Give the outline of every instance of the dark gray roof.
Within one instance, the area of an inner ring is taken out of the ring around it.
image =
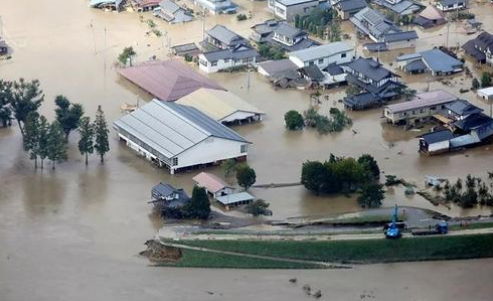
[[[385,68],[379,63],[371,58],[364,58],[360,57],[347,65],[347,66],[358,73],[360,73],[369,78],[375,81],[379,81],[386,78],[394,75],[392,72]]]
[[[203,53],[204,57],[210,62],[215,61],[222,59],[235,59],[240,60],[238,59],[253,58],[259,56],[259,53],[255,49],[248,46],[243,45],[239,45],[234,48],[230,48],[222,50],[217,50]]]
[[[486,54],[482,52],[475,47],[475,40],[471,40],[467,42],[462,46],[462,47],[467,54],[474,57],[477,61],[481,62],[485,62],[486,60]]]
[[[302,68],[301,69],[302,72],[308,77],[313,80],[318,81],[325,79],[325,76],[316,65],[310,65]]]
[[[441,72],[446,73],[453,72],[454,70],[463,66],[463,62],[462,62],[455,58],[443,52],[438,49],[433,49],[427,51],[421,52],[422,58],[429,68],[435,72]]]
[[[388,49],[387,44],[383,42],[378,42],[380,43],[368,43],[363,45],[364,48],[370,52],[379,52],[388,51]]]
[[[178,45],[172,47],[173,51],[178,55],[182,55],[189,54],[195,55],[201,52],[200,51],[200,50],[195,43],[190,43],[186,44]]]
[[[159,195],[164,197],[168,197],[175,193],[178,190],[169,184],[160,182],[162,183],[160,183],[153,187],[152,191],[159,194]]]
[[[413,31],[408,31],[392,33],[388,33],[383,36],[384,41],[388,43],[402,41],[419,39],[417,34],[416,31],[412,30]]]
[[[278,0],[276,1],[286,6],[298,5],[301,4],[309,2],[318,2],[318,0]]]
[[[354,109],[363,109],[375,106],[379,104],[380,104],[380,98],[371,93],[363,93],[355,95],[345,98],[343,101],[346,106],[351,108]]]
[[[398,14],[403,15],[404,15],[416,12],[422,8],[425,6],[417,2],[407,0],[403,0],[397,3],[393,4],[390,3],[385,0],[375,0],[374,2],[381,6],[382,6]]]
[[[364,8],[367,7],[367,4],[365,0],[341,0],[343,1],[339,1],[336,5],[338,7],[344,12],[351,12],[359,10]]]
[[[299,29],[290,25],[285,22],[280,22],[278,26],[273,30],[280,35],[285,36],[291,38],[293,38],[301,34],[305,35],[306,33]]]
[[[411,62],[407,64],[404,68],[405,71],[410,72],[417,72],[427,70],[427,67],[422,60],[418,59],[418,60],[411,61]]]
[[[181,9],[181,7],[177,4],[170,0],[164,0],[160,2],[160,6],[162,10],[166,11],[168,13],[172,14]]]
[[[444,6],[454,5],[458,3],[460,4],[465,3],[467,4],[468,2],[468,0],[444,0],[440,1],[440,3],[443,7]]]
[[[493,119],[486,115],[481,113],[482,114],[473,114],[462,120],[455,122],[454,125],[455,126],[463,130],[471,130],[476,129],[482,127],[489,126],[493,124]]]
[[[441,130],[439,131],[431,132],[420,136],[427,144],[431,144],[449,140],[453,138],[455,136],[454,135],[451,131],[447,130]]]
[[[246,42],[246,40],[241,36],[232,31],[226,27],[222,25],[215,25],[214,27],[208,30],[207,31],[207,35],[219,41],[224,44],[228,45],[232,45],[235,42],[243,40]]]
[[[482,109],[479,108],[471,104],[467,101],[462,99],[460,99],[446,105],[446,109],[450,110],[453,113],[462,116],[482,112]]]
[[[286,70],[295,70],[298,68],[297,67],[291,60],[287,59],[283,59],[281,60],[267,61],[259,63],[258,65],[259,69],[260,67],[265,70],[265,72],[272,76],[280,72],[282,72]]]
[[[325,69],[329,74],[333,76],[338,75],[345,73],[342,67],[338,65],[334,64],[328,65]]]

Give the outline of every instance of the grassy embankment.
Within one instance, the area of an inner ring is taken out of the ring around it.
[[[181,244],[225,251],[258,255],[270,256],[278,258],[293,259],[339,263],[380,263],[414,261],[463,259],[493,257],[493,234],[483,235],[447,236],[408,238],[397,240],[384,240],[330,241],[215,241],[186,240],[178,242]],[[314,268],[318,265],[311,266],[303,264],[296,264],[285,262],[276,262],[268,260],[263,260],[232,255],[224,255],[199,251],[184,250],[184,257],[174,266],[191,267],[237,268]]]

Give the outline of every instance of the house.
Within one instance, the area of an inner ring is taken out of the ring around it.
[[[453,123],[452,128],[457,133],[469,135],[468,139],[470,143],[466,144],[469,145],[474,144],[482,142],[491,142],[491,138],[493,134],[493,119],[486,115],[482,113],[477,113],[466,116],[468,117],[457,121]],[[456,144],[455,145],[452,141],[452,146],[455,147],[460,146]],[[462,147],[467,145],[460,145]]]
[[[450,130],[444,129],[445,130],[436,131],[425,134],[419,137],[419,152],[423,153],[427,155],[434,155],[447,152],[450,150],[450,141],[454,138],[454,134]]]
[[[468,0],[442,0],[436,4],[437,8],[444,12],[451,11],[455,10],[466,9],[468,4]]]
[[[458,121],[463,120],[469,117],[469,116],[481,113],[483,110],[471,104],[467,101],[465,100],[459,99],[455,101],[446,105],[445,108],[448,114],[448,117],[454,120]]]
[[[204,187],[208,193],[212,195],[214,199],[216,199],[222,196],[229,195],[234,192],[234,188],[228,184],[223,180],[213,174],[205,172],[202,172],[192,178],[198,187]]]
[[[479,63],[485,63],[489,65],[493,65],[493,35],[487,32],[483,32],[476,37],[476,38],[469,41],[465,43],[462,47],[464,49],[465,53],[472,57]]]
[[[463,71],[464,63],[444,52],[438,49],[433,49],[428,51],[400,56],[396,58],[398,67],[408,73],[416,74],[417,73],[429,72],[434,76],[449,75]]]
[[[213,14],[213,15],[217,14],[228,13],[235,13],[236,11],[237,5],[235,4],[230,0],[193,0],[193,2],[196,6],[200,6],[201,7],[209,13]]]
[[[337,12],[339,18],[343,20],[347,20],[355,14],[363,9],[367,7],[367,2],[364,0],[342,0],[337,2],[334,6],[334,7]]]
[[[106,9],[119,11],[123,8],[124,0],[91,0],[89,4],[92,8]]]
[[[328,9],[329,5],[327,0],[268,0],[268,9],[273,13],[275,17],[291,22],[294,21],[296,15],[301,17],[309,15],[315,9]]]
[[[205,89],[200,89],[176,101],[177,104],[192,106],[206,114],[210,117],[224,124],[237,124],[248,123],[256,121],[261,121],[265,113],[259,109],[232,93],[227,91],[222,91],[203,88]]]
[[[239,44],[231,48],[222,49],[205,52],[199,55],[199,69],[207,73],[212,73],[238,67],[255,66],[259,58],[259,53],[252,47],[248,45]]]
[[[160,2],[159,6],[153,10],[153,15],[164,20],[171,24],[182,23],[189,22],[193,20],[193,15],[189,12],[174,2],[170,0],[164,0]]]
[[[177,60],[168,60],[166,61],[154,61],[127,68],[118,69],[119,74],[127,79],[161,101],[174,101],[201,88],[208,88],[213,89],[226,90],[213,81],[196,72],[191,68],[185,64]]]
[[[181,210],[190,203],[190,198],[187,194],[183,189],[175,189],[172,185],[165,183],[161,182],[153,187],[151,191],[151,196],[152,200],[148,203],[154,204],[154,208],[164,213],[165,216],[172,216],[176,217],[182,214]]]
[[[440,10],[434,6],[430,5],[429,5],[414,19],[414,23],[426,29],[444,24],[447,22],[445,14]]]
[[[344,66],[348,70],[347,72],[346,79],[348,83],[357,87],[364,92],[352,96],[346,97],[343,101],[346,108],[353,110],[360,110],[369,108],[379,106],[392,99],[400,95],[400,90],[406,86],[400,83],[399,76],[384,67],[377,61],[372,58],[363,58],[361,57]]]
[[[201,44],[204,51],[218,50],[223,49],[228,49],[233,48],[239,45],[249,45],[249,43],[246,39],[232,31],[226,27],[222,25],[215,25],[214,27],[206,31],[204,40]]]
[[[195,108],[168,102],[163,102],[156,99],[149,103],[115,121],[113,126],[122,142],[142,156],[160,167],[167,167],[171,174],[197,167],[219,164],[222,160],[233,159],[245,160],[247,156],[247,150],[250,143],[238,134]]]
[[[272,47],[276,47],[285,51],[289,52],[304,49],[315,46],[320,45],[319,43],[309,38],[309,36],[307,32],[290,25],[286,21],[268,20],[266,22],[254,25],[252,28],[253,34],[249,37],[259,45],[266,44]]]
[[[383,108],[383,115],[389,123],[396,124],[414,124],[430,120],[432,117],[441,112],[447,107],[445,106],[459,99],[456,96],[451,94],[444,90],[440,90],[418,93],[411,101],[407,101],[395,104],[388,105]]]
[[[173,54],[179,56],[184,57],[188,56],[193,57],[197,57],[201,52],[199,48],[197,47],[195,43],[186,43],[188,44],[184,44],[173,46],[172,48]]]
[[[8,54],[8,50],[9,48],[6,42],[0,37],[0,55],[6,55]]]
[[[151,11],[159,7],[161,0],[131,0],[131,5],[134,10],[134,11],[141,12]]]
[[[222,205],[228,208],[229,207],[235,207],[252,203],[255,199],[252,195],[247,192],[240,192],[238,193],[228,194],[226,195],[217,197],[216,200]]]
[[[493,99],[493,87],[488,87],[486,88],[485,88],[477,90],[477,95],[481,98],[488,101],[492,101]]]
[[[353,48],[344,42],[335,42],[331,43],[289,53],[289,58],[294,64],[300,68],[307,66],[314,65],[321,69],[323,69],[332,64],[342,64],[351,62],[354,58],[353,53],[354,52]]]
[[[297,70],[298,66],[294,64],[291,60],[287,59],[281,59],[283,60],[265,61],[257,64],[257,72],[262,75],[266,77],[271,77],[277,74],[284,72],[288,70]]]
[[[367,50],[372,52],[377,51],[382,51],[399,49],[412,47],[416,47],[416,41],[418,38],[417,34],[414,30],[408,31],[404,31],[392,22],[384,17],[380,12],[367,7],[355,14],[350,20],[356,27],[359,33],[367,36],[375,42],[364,45]]]
[[[373,2],[380,6],[389,10],[399,15],[400,16],[404,16],[413,14],[419,11],[425,7],[421,3],[409,0],[374,0]]]

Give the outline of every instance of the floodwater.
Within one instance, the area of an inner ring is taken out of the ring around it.
[[[227,271],[148,268],[145,262],[134,255],[144,248],[142,244],[162,226],[162,222],[150,214],[152,209],[146,204],[151,187],[161,181],[191,190],[193,172],[171,176],[164,170],[157,169],[118,142],[113,134],[111,142],[112,150],[103,166],[94,155],[87,168],[76,148],[76,133],[71,136],[69,159],[55,170],[36,171],[24,152],[18,127],[0,130],[0,300],[163,300],[251,300],[298,300],[303,297],[300,287],[289,286],[287,278],[294,277],[320,288],[324,294],[339,300],[357,300],[362,295],[372,295],[378,300],[488,300],[492,289],[476,279],[491,279],[490,260],[437,263],[422,263],[368,266],[349,271]],[[187,24],[171,26],[156,20],[169,39],[146,36],[147,24],[140,21],[137,12],[112,13],[89,9],[85,0],[69,1],[1,0],[0,4],[1,22],[0,35],[4,36],[14,51],[12,60],[0,61],[0,79],[39,79],[46,96],[41,113],[53,119],[53,98],[60,93],[84,105],[87,115],[94,116],[97,106],[102,105],[109,123],[121,116],[119,109],[122,103],[142,103],[151,99],[145,93],[117,76],[113,63],[124,46],[133,46],[138,54],[135,61],[145,61],[154,56],[166,58],[170,45],[201,40],[203,24],[207,29],[217,23],[225,24],[247,37],[251,26],[266,19],[265,2],[237,1],[245,12],[252,11],[252,20],[237,22],[234,16],[213,16]],[[289,132],[283,128],[283,113],[290,109],[305,110],[309,103],[308,91],[275,91],[266,80],[252,72],[248,87],[248,74],[215,74],[210,77],[265,111],[267,116],[264,122],[235,129],[254,143],[249,154],[249,163],[257,170],[257,183],[294,182],[299,180],[301,163],[307,160],[324,160],[331,153],[342,156],[356,156],[369,152],[378,160],[382,170],[421,184],[425,176],[430,174],[452,178],[469,173],[479,174],[490,168],[493,152],[488,146],[456,154],[429,158],[418,156],[415,133],[380,124],[380,110],[349,113],[354,121],[353,130],[321,137],[315,131]],[[314,197],[299,186],[282,189],[252,189],[252,193],[269,201],[276,219],[294,216],[318,215],[359,210],[354,199],[343,197]],[[455,208],[434,207],[420,197],[406,198],[398,188],[393,194],[389,193],[384,205],[402,204],[435,209],[453,215],[474,215],[480,213],[492,213],[490,209],[463,210]],[[422,33],[419,50],[445,41],[446,27]],[[431,80],[430,88],[444,88],[458,94],[458,90],[469,85],[470,79],[463,80],[453,77],[453,88]],[[321,111],[326,113],[345,93],[334,89],[322,105]],[[453,24],[450,28],[450,43],[464,43],[469,37],[455,33],[458,29]],[[406,78],[414,89],[423,90],[428,85],[423,77]],[[381,61],[389,63],[397,53],[380,54]],[[486,18],[488,12],[478,7],[475,11]],[[467,98],[476,101],[472,94],[462,94]],[[491,28],[490,19],[480,18]],[[144,20],[153,17],[144,13]],[[220,169],[210,169],[219,175]],[[346,22],[342,27],[351,29]]]

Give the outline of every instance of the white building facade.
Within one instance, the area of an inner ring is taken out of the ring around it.
[[[354,58],[354,49],[344,42],[336,42],[334,43],[317,46],[289,53],[289,58],[296,66],[300,68],[312,65],[315,65],[321,69],[325,68],[332,64],[342,64],[351,62]]]

